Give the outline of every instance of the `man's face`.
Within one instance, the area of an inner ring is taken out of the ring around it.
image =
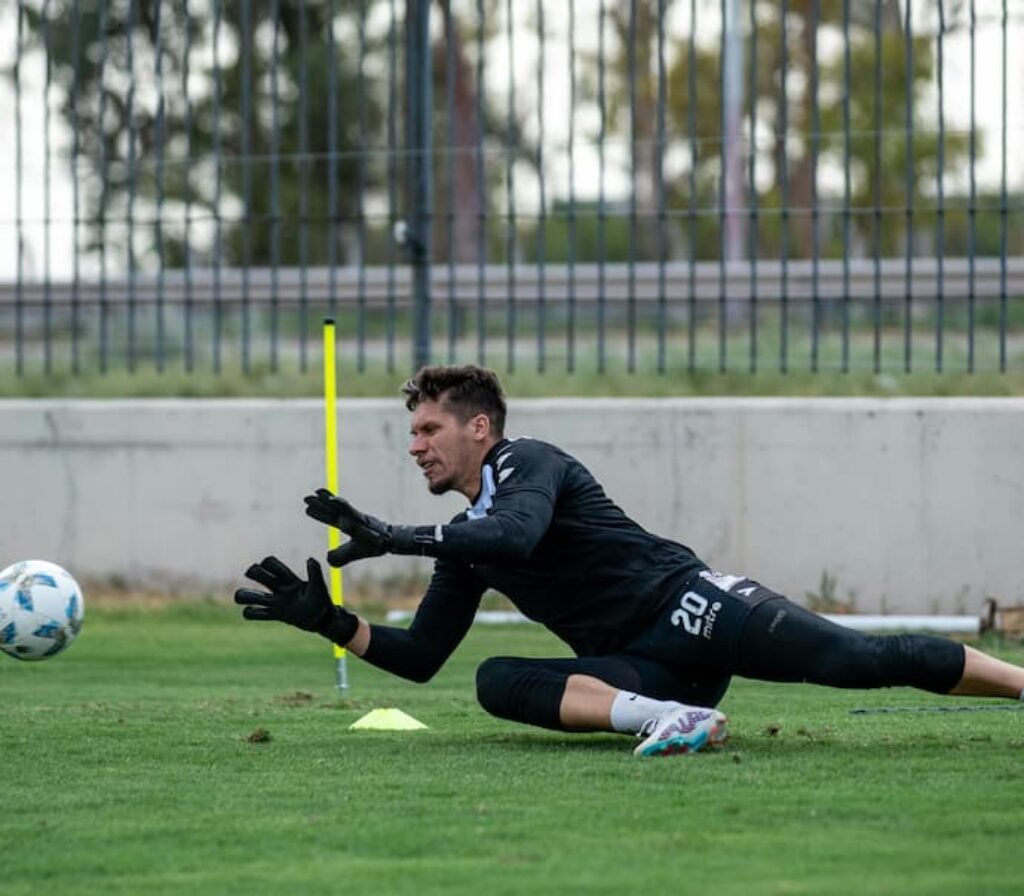
[[[488,418],[482,414],[473,417],[464,423],[440,401],[422,401],[413,412],[410,427],[411,441],[409,452],[423,471],[431,493],[440,495],[454,488],[472,500],[479,490],[479,467],[490,443]]]

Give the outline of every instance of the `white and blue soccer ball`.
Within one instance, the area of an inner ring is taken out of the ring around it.
[[[67,648],[79,633],[84,619],[84,599],[79,585],[67,571],[57,564],[43,560],[18,561],[0,571],[0,651],[20,660],[42,660],[54,656]]]

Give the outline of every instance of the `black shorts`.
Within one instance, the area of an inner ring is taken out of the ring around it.
[[[593,676],[619,689],[637,692],[653,699],[673,700],[692,705],[715,706],[723,698],[736,668],[738,639],[747,619],[756,606],[781,596],[752,580],[705,570],[691,579],[665,606],[647,630],[621,651],[608,655],[550,659],[506,657],[489,658],[478,670],[478,697],[487,710],[499,716],[555,729],[561,728],[559,709],[567,678],[573,674]]]
[[[745,622],[754,608],[763,602],[782,596],[751,579],[706,570],[693,577],[679,594],[668,602],[653,625],[624,649],[626,655],[643,657],[664,665],[685,677],[696,672],[730,674],[736,667],[738,641]]]

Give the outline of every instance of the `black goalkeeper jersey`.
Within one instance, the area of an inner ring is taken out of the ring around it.
[[[374,624],[366,660],[403,677],[424,681],[437,671],[468,631],[483,594],[489,587],[503,594],[527,617],[545,625],[582,657],[617,653],[649,625],[663,605],[695,572],[707,568],[688,547],[648,532],[628,517],[606,494],[594,477],[579,461],[553,445],[529,438],[500,441],[486,454],[481,472],[481,491],[473,506],[446,525],[419,528],[419,538],[425,553],[437,558],[431,582],[408,630]]]

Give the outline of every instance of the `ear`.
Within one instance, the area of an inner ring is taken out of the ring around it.
[[[469,420],[473,441],[484,441],[489,438],[491,431],[491,422],[488,416],[483,413],[479,413]]]

